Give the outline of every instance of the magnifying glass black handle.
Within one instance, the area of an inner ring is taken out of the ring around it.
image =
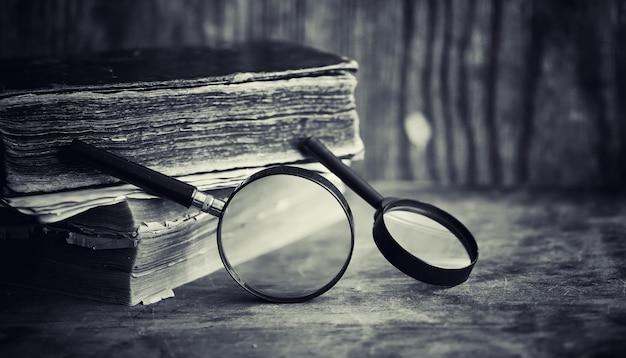
[[[346,165],[338,158],[323,144],[316,137],[308,137],[300,143],[301,148],[311,154],[321,163],[341,179],[344,183],[375,208],[380,208],[384,197],[379,193],[363,179],[352,169]]]
[[[74,139],[70,146],[73,156],[81,160],[88,165],[131,184],[135,185],[150,193],[167,198],[186,207],[191,207],[196,189],[196,187],[145,167],[111,153],[88,144],[77,139]]]

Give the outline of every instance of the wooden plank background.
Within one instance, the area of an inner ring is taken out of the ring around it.
[[[355,166],[369,179],[423,180],[452,186],[603,188],[623,188],[626,177],[626,0],[572,1],[516,0],[255,0],[176,1],[158,0],[0,0],[0,57],[73,54],[90,51],[140,47],[199,45],[256,38],[286,39],[352,57],[360,63],[357,105],[362,120],[361,131],[367,150],[364,161]]]

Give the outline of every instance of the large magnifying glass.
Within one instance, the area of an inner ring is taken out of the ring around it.
[[[374,241],[385,258],[398,269],[408,275],[423,282],[436,285],[449,286],[457,285],[467,280],[478,258],[478,249],[475,239],[467,228],[452,215],[432,205],[415,200],[409,199],[385,198],[347,166],[317,139],[311,136],[301,141],[301,149],[311,154],[336,175],[348,186],[376,209],[373,231]]]
[[[167,198],[187,207],[193,207],[218,217],[217,240],[219,253],[227,271],[240,286],[257,297],[274,302],[300,302],[319,296],[335,285],[347,269],[354,246],[353,218],[347,202],[339,190],[329,181],[317,173],[297,167],[279,166],[261,170],[241,183],[226,200],[221,200],[199,190],[193,186],[78,140],[74,140],[70,147],[73,156],[93,167],[143,189],[150,193]]]

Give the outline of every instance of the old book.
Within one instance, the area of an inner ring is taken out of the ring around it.
[[[184,208],[161,199],[129,199],[116,204],[97,207],[63,221],[52,224],[42,224],[5,209],[0,220],[0,251],[1,260],[0,283],[17,285],[62,294],[119,304],[134,305],[141,302],[148,304],[172,296],[174,288],[221,268],[221,263],[216,253],[214,238],[218,220],[209,215],[187,212]]]
[[[233,45],[216,48],[184,48],[173,50],[140,50],[101,54],[63,60],[17,59],[0,61],[0,132],[2,159],[0,182],[5,197],[80,188],[111,183],[116,180],[65,160],[61,149],[77,137],[169,175],[179,176],[200,173],[217,173],[236,168],[260,167],[278,163],[297,162],[304,159],[294,144],[301,137],[314,135],[322,139],[340,156],[350,156],[362,149],[354,100],[356,62],[343,57],[290,43],[262,42]]]
[[[279,164],[290,164],[320,171],[326,170],[302,156],[296,144],[301,137],[312,135],[322,138],[339,155],[347,159],[362,152],[354,101],[356,63],[348,59],[301,46],[274,42],[242,44],[210,49],[145,50],[103,54],[64,60],[4,60],[0,66],[0,133],[2,157],[0,210],[0,242],[3,266],[0,276],[1,281],[93,299],[124,304],[148,303],[171,295],[174,288],[221,268],[215,245],[216,218],[191,211],[67,159],[63,149],[76,137],[209,191],[224,195],[246,177],[264,167]],[[320,219],[324,213],[311,213]]]

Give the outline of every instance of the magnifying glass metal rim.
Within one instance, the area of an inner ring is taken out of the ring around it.
[[[217,232],[217,242],[219,254],[223,264],[226,270],[229,274],[240,286],[253,295],[264,300],[277,303],[296,303],[303,302],[321,295],[326,292],[336,284],[344,274],[348,267],[354,250],[354,222],[352,213],[347,201],[339,189],[327,179],[315,172],[301,168],[282,165],[267,168],[253,174],[238,185],[228,198],[219,218]],[[312,293],[304,295],[284,297],[279,296],[269,295],[249,284],[242,278],[238,274],[226,256],[223,246],[221,231],[223,223],[222,217],[227,211],[232,198],[245,187],[258,179],[274,175],[291,175],[312,181],[330,193],[340,204],[347,218],[350,229],[350,250],[342,267],[333,279]]]
[[[407,199],[386,198],[383,202],[381,208],[376,212],[373,233],[374,240],[381,253],[392,265],[404,273],[420,281],[431,284],[443,286],[453,286],[466,282],[478,258],[478,246],[473,236],[467,228],[452,215],[432,205],[415,200]],[[393,237],[386,227],[384,220],[384,214],[400,207],[409,208],[413,212],[427,217],[440,224],[453,233],[458,240],[462,243],[471,261],[469,265],[461,268],[444,268],[428,264],[402,247]]]

